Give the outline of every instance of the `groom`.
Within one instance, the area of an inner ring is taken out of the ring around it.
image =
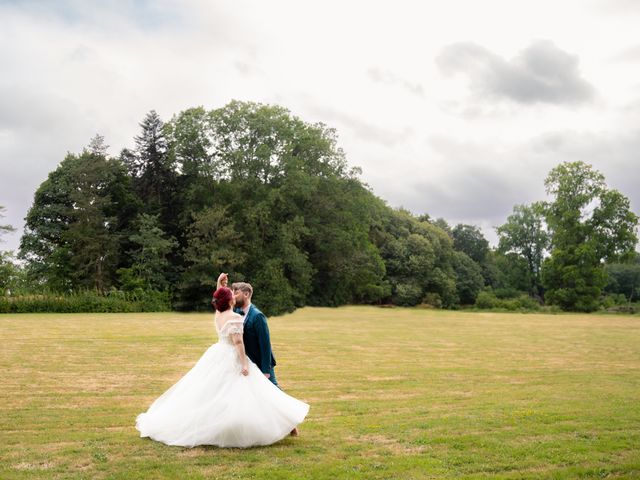
[[[234,310],[235,312],[244,316],[243,335],[243,339],[246,355],[255,363],[265,376],[275,385],[279,387],[277,381],[274,370],[276,362],[272,352],[269,330],[266,317],[251,301],[253,292],[252,286],[248,283],[240,282],[235,282],[231,287],[234,294],[236,304]],[[225,273],[220,273],[217,284],[218,288],[222,286],[227,286],[228,282],[228,275]]]
[[[237,282],[232,284],[232,290],[236,301],[234,311],[239,314],[244,315],[243,334],[243,340],[246,355],[258,366],[262,372],[275,386],[279,388],[274,370],[276,362],[272,352],[269,331],[266,316],[251,302],[253,291],[252,287],[249,283]],[[222,273],[218,276],[217,288],[228,285],[228,274]],[[291,436],[299,436],[299,429],[295,427],[290,433]]]

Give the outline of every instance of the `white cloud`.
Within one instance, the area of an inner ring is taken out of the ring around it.
[[[594,97],[594,89],[580,74],[578,67],[578,57],[563,51],[549,41],[537,41],[526,48],[512,60],[507,61],[483,47],[472,43],[460,43],[447,46],[437,58],[437,62],[442,71],[449,74],[463,73],[469,77],[471,90],[478,96],[489,101],[505,99],[524,104],[542,103],[557,104],[577,104],[589,101]]]

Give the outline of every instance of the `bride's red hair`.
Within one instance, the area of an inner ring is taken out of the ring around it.
[[[227,287],[220,287],[214,292],[213,297],[212,304],[217,311],[223,312],[229,309],[233,296],[232,290]]]

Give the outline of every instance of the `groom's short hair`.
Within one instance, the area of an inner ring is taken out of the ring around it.
[[[252,296],[253,292],[253,288],[252,288],[251,284],[243,282],[236,282],[232,284],[232,290],[234,291],[239,290]]]

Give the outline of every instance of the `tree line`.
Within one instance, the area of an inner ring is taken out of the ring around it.
[[[422,304],[448,308],[512,299],[526,308],[545,303],[567,310],[590,311],[600,308],[607,292],[631,302],[638,293],[637,218],[624,195],[607,187],[603,175],[582,162],[562,163],[549,173],[545,184],[551,200],[516,206],[504,224],[497,228],[500,244],[493,250],[477,226],[461,224],[450,226],[446,221],[391,208],[360,180],[360,169],[350,168],[332,127],[304,122],[282,107],[235,101],[219,109],[192,108],[179,113],[165,124],[153,110],[143,119],[132,149],[124,149],[116,158],[109,155],[103,138],[97,135],[80,154],[69,154],[38,188],[27,217],[18,255],[18,263],[5,252],[0,263],[0,292],[55,292],[66,295],[86,289],[103,294],[121,292],[142,296],[147,292],[167,294],[174,309],[206,309],[219,271],[229,272],[231,279],[249,281],[255,286],[255,300],[269,315],[280,314],[307,305],[335,306],[349,303],[413,305]]]

